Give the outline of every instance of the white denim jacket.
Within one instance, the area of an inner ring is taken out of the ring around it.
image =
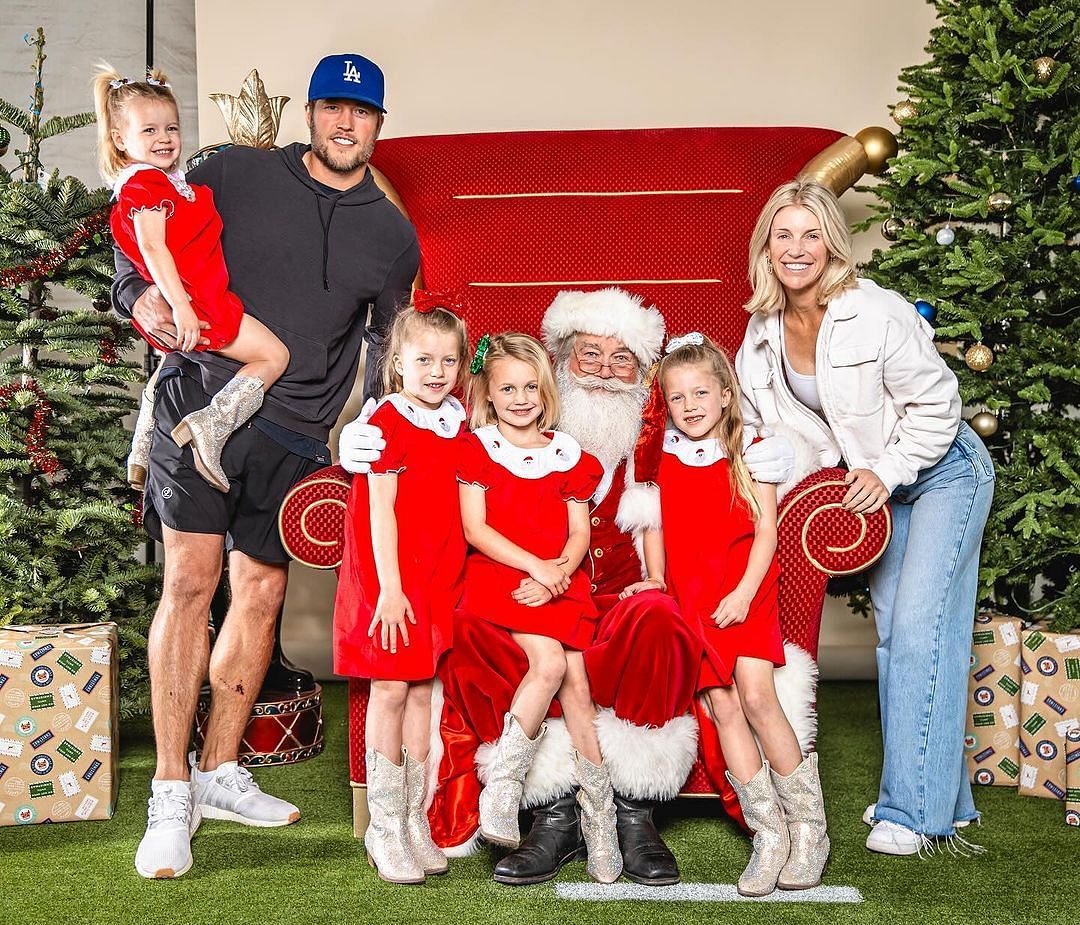
[[[735,364],[743,395],[742,408],[746,425],[790,429],[808,443],[820,467],[835,466],[842,455],[850,468],[870,468],[890,491],[915,481],[919,472],[936,464],[946,453],[958,431],[961,407],[957,379],[935,348],[932,328],[901,295],[860,277],[856,284],[829,302],[818,336],[816,350],[816,381],[826,421],[796,399],[784,375],[780,343],[780,312],[757,313],[751,318]]]

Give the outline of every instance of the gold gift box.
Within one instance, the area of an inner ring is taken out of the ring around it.
[[[0,627],[0,826],[105,819],[111,818],[117,793],[117,627],[113,622],[75,625]]]

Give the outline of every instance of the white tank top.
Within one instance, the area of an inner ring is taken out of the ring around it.
[[[781,353],[786,377],[793,393],[798,400],[811,409],[820,414],[823,411],[819,396],[816,379],[816,375],[805,375],[794,371],[788,358],[784,329],[783,315],[781,314],[780,327]]]

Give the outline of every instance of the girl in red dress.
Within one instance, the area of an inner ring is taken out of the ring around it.
[[[588,504],[602,477],[602,466],[566,433],[550,430],[560,412],[553,372],[543,345],[525,334],[508,333],[482,340],[473,363],[470,394],[472,434],[466,437],[459,471],[462,523],[471,548],[466,564],[462,610],[506,628],[528,657],[529,668],[514,696],[479,800],[480,832],[488,841],[515,848],[519,845],[518,815],[524,780],[546,730],[544,722],[553,698],[558,698],[574,749],[588,874],[600,882],[611,883],[621,874],[622,858],[618,844],[613,793],[594,726],[595,712],[581,650],[592,641],[598,615],[590,594],[589,580],[580,567],[590,540]]]
[[[387,446],[367,477],[354,477],[347,510],[345,543],[334,612],[334,669],[337,674],[371,679],[366,719],[367,789],[371,822],[364,837],[368,857],[382,879],[399,883],[423,882],[425,875],[446,873],[448,861],[432,841],[425,809],[427,765],[431,727],[432,683],[440,657],[451,647],[453,611],[460,597],[465,553],[456,476],[466,412],[450,393],[458,382],[468,345],[463,321],[446,307],[432,306],[415,293],[413,305],[396,316],[385,353],[384,396],[369,422],[381,428]]]
[[[656,377],[672,424],[664,433],[658,473],[661,528],[644,532],[647,579],[627,587],[622,596],[653,588],[671,591],[685,617],[700,624],[705,645],[698,683],[713,717],[731,781],[754,839],[754,854],[737,887],[745,895],[766,895],[778,886],[792,890],[817,885],[829,850],[815,753],[803,760],[798,740],[777,698],[772,671],[785,663],[778,616],[777,511],[776,486],[752,481],[742,457],[744,437],[738,384],[730,360],[711,340],[696,332],[671,341]],[[809,802],[813,819],[805,818]]]
[[[159,352],[212,350],[242,364],[233,378],[214,396],[207,408],[190,413],[174,429],[171,436],[181,447],[190,442],[196,468],[213,487],[227,494],[230,483],[219,462],[225,440],[262,406],[264,392],[284,373],[289,361],[289,350],[265,325],[245,313],[239,298],[228,289],[228,275],[221,249],[222,222],[208,187],[188,185],[180,168],[181,141],[176,101],[163,73],[157,70],[144,81],[129,81],[104,64],[93,83],[99,131],[99,167],[104,178],[113,185],[115,203],[109,221],[115,243],[147,281],[156,284],[172,310],[176,333],[175,346],[165,345],[133,321],[140,334]],[[136,484],[144,480],[153,425],[152,399],[143,401],[128,462],[129,480]]]

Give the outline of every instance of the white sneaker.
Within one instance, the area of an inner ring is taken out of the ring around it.
[[[146,831],[138,847],[135,859],[135,869],[143,878],[177,878],[187,872],[193,866],[189,840],[199,826],[201,819],[200,809],[194,804],[190,783],[183,781],[164,781],[152,780],[152,795],[148,801],[148,821]]]
[[[874,818],[877,810],[876,802],[867,806],[862,816],[863,823],[869,826],[873,826],[877,824]],[[964,828],[970,825],[973,820],[964,820],[954,822],[954,828],[959,829]]]
[[[906,856],[920,854],[932,846],[931,840],[925,836],[899,824],[884,820],[877,820],[867,838],[866,845],[867,849],[879,853],[897,856]]]
[[[254,781],[250,772],[235,761],[221,763],[217,769],[211,772],[204,772],[192,767],[192,787],[199,808],[204,818],[234,821],[245,825],[257,827],[276,827],[289,825],[300,819],[300,810],[291,803],[264,793]]]

